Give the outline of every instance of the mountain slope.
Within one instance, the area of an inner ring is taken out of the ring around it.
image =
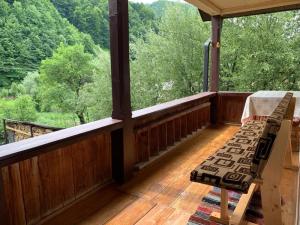
[[[94,44],[89,35],[86,35],[80,32],[58,13],[52,3],[47,0],[21,0],[8,3],[8,2],[1,0],[0,5],[0,87],[11,85],[12,82],[21,80],[27,73],[27,72],[36,70],[42,60],[52,55],[53,50],[62,42],[68,44],[82,43],[89,52],[93,52]]]

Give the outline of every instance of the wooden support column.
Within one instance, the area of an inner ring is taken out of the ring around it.
[[[221,37],[222,23],[223,19],[219,16],[214,16],[211,18],[212,22],[212,35],[211,60],[211,80],[210,91],[217,92],[219,89],[219,80],[220,60],[220,49]]]
[[[110,41],[111,63],[112,85],[112,96],[113,106],[112,117],[116,119],[125,119],[130,118],[132,113],[131,110],[130,87],[129,55],[129,38],[128,15],[128,0],[109,0],[109,7],[110,29]]]
[[[129,36],[128,13],[128,0],[109,0],[110,35],[111,68],[112,80],[112,118],[119,119],[124,121],[123,129],[112,133],[111,137],[112,141],[112,155],[113,177],[117,182],[122,182],[131,176],[135,162],[134,143],[133,126],[131,118],[132,114],[130,92],[130,80],[129,57]]]

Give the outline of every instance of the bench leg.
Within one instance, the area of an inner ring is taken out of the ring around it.
[[[222,188],[221,191],[221,196],[220,209],[220,213],[216,212],[213,212],[210,217],[210,220],[219,223],[226,225],[230,224],[229,223],[228,206],[228,190]]]
[[[275,141],[272,148],[272,153],[270,156],[262,174],[263,183],[261,186],[261,192],[263,211],[265,225],[282,225],[281,199],[280,188],[280,183],[282,175],[284,164],[284,159],[287,152],[286,150],[291,151],[290,145],[291,125],[291,120],[283,120]]]
[[[294,161],[293,163],[292,150],[293,152],[292,148],[291,139],[291,135],[289,135],[288,146],[286,151],[285,160],[285,168],[288,169],[296,171],[300,168],[299,167]]]
[[[261,193],[263,212],[265,225],[283,225],[282,221],[281,202],[281,196],[279,188],[279,185],[274,184],[264,183],[261,187]]]

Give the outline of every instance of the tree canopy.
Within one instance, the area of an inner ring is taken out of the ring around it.
[[[85,33],[90,34],[96,44],[99,44],[102,48],[109,49],[109,25],[108,4],[108,0],[51,0],[51,1],[63,17],[67,18],[69,22],[79,29],[80,31]],[[154,17],[155,19],[155,14],[153,10],[150,6],[144,4],[138,3],[129,2],[129,17],[130,37],[130,41],[133,41],[139,38],[144,37],[147,31],[155,28]]]
[[[86,122],[85,115],[88,105],[85,96],[88,91],[87,85],[93,82],[93,75],[95,71],[95,67],[92,63],[92,55],[84,51],[84,47],[81,45],[67,46],[61,45],[54,53],[52,57],[42,61],[40,70],[41,76],[41,83],[40,100],[43,106],[49,108],[56,107],[60,109],[64,112],[71,112],[75,113],[82,124]]]

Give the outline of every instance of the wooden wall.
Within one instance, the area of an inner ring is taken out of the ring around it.
[[[240,124],[241,122],[241,118],[246,100],[248,96],[252,94],[253,93],[249,93],[229,92],[219,92],[218,95],[218,102],[217,106],[218,122],[221,123],[235,123]]]
[[[21,225],[30,224],[34,224],[53,213],[74,202],[87,193],[112,180],[111,155],[111,141],[110,132],[103,132],[105,133],[92,135],[82,140],[72,144],[68,144],[60,148],[2,168],[1,173],[3,181],[4,196],[9,213],[9,219],[11,224]]]

